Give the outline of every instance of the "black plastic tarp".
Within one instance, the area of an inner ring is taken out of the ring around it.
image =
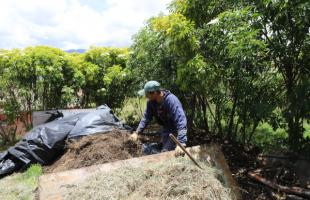
[[[62,154],[64,149],[66,140],[97,133],[104,133],[115,129],[124,129],[128,128],[116,117],[108,106],[99,106],[96,110],[89,112],[78,113],[67,117],[56,119],[53,121],[40,125],[34,128],[25,135],[23,139],[14,146],[9,148],[7,151],[0,153],[0,177],[4,176],[13,172],[27,167],[32,163],[39,163],[43,165],[51,164],[58,156]]]

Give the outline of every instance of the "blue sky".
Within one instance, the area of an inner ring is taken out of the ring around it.
[[[23,48],[28,46],[43,45],[49,45],[64,49],[68,49],[87,48],[92,45],[101,46],[115,46],[120,47],[129,46],[132,42],[132,35],[136,33],[150,17],[154,16],[162,12],[167,13],[166,7],[172,0],[0,0],[0,48]]]

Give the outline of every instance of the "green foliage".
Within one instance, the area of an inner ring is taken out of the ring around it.
[[[73,88],[66,86],[65,85],[62,89],[61,102],[61,107],[65,107],[64,108],[72,106],[77,104],[78,102],[78,100],[75,94],[75,92]]]
[[[309,41],[310,37],[309,33],[310,21],[310,2],[301,0],[293,1],[287,1],[283,0],[275,1],[267,0],[269,1],[258,1],[254,4],[256,9],[260,14],[260,19],[258,24],[262,33],[262,40],[266,42],[268,46],[270,59],[272,60],[277,70],[279,71],[283,78],[283,85],[285,98],[285,102],[282,106],[283,110],[283,115],[288,125],[290,147],[296,150],[300,150],[301,145],[303,138],[303,117],[309,117],[309,108],[310,86],[309,81],[310,73],[308,64],[310,60],[310,45]]]
[[[305,122],[304,123],[304,129],[305,129],[304,133],[304,137],[310,139],[310,124]]]
[[[172,13],[171,15],[165,16],[161,16],[157,18],[153,18],[151,21],[151,25],[153,29],[163,35],[163,36],[168,38],[167,42],[172,51],[185,58],[189,55],[194,55],[194,52],[198,46],[196,38],[194,32],[194,24],[184,16],[178,13]]]
[[[170,50],[168,42],[161,34],[159,34],[154,30],[149,22],[147,26],[141,30],[134,38],[134,43],[131,47],[131,52],[129,61],[128,66],[132,72],[135,79],[135,87],[133,88],[136,91],[142,87],[144,83],[148,80],[159,80],[163,87],[173,88],[176,76],[176,61],[177,59],[174,53]]]
[[[117,109],[116,111],[116,115],[121,118],[120,119],[124,120],[125,123],[131,126],[137,126],[140,121],[141,117],[142,118],[144,110],[146,106],[146,99],[137,97],[132,97],[126,99],[121,109]]]
[[[127,67],[129,53],[126,48],[93,47],[83,54],[68,53],[56,48],[44,46],[37,46],[23,49],[0,50],[0,107],[6,116],[6,121],[0,124],[0,138],[3,144],[7,143],[11,144],[15,142],[17,127],[15,123],[17,118],[21,116],[21,112],[25,112],[30,113],[34,110],[43,110],[63,108],[82,107],[94,107],[102,104],[106,104],[113,108],[117,108],[121,106],[126,96],[132,92],[131,87],[133,80],[131,72]],[[26,119],[24,120],[27,128],[31,126]]]
[[[17,114],[19,110],[49,109],[61,106],[88,107],[103,104],[107,104],[113,108],[121,108],[126,98],[131,99],[147,80],[158,80],[164,88],[169,89],[179,97],[186,111],[189,129],[204,129],[207,133],[212,132],[231,139],[249,143],[253,141],[262,146],[269,146],[273,143],[279,145],[274,138],[283,137],[292,150],[302,151],[307,143],[308,125],[303,122],[309,120],[310,112],[310,73],[309,69],[310,55],[310,2],[302,0],[290,1],[284,0],[244,1],[202,0],[174,0],[169,7],[170,11],[167,15],[161,14],[148,20],[146,24],[134,37],[133,45],[129,48],[92,47],[84,54],[66,53],[56,48],[41,46],[22,49],[0,50],[0,97],[8,113]],[[138,114],[134,113],[123,115],[127,121],[134,124],[139,119]],[[195,138],[195,131],[188,131],[191,135]],[[127,109],[128,99],[123,108]],[[289,135],[284,137],[284,129]]]
[[[2,103],[3,112],[5,116],[4,120],[0,122],[0,135],[1,145],[5,145],[9,144],[10,145],[14,144],[17,140],[17,130],[16,119],[20,117],[21,110],[20,109],[20,105],[16,98],[14,96],[12,97],[5,98],[5,99]]]
[[[214,132],[226,137],[246,143],[256,139],[260,146],[271,144],[275,139],[265,139],[269,134],[271,138],[283,137],[284,130],[288,132],[288,143],[293,150],[301,150],[303,130],[303,119],[309,119],[310,72],[308,68],[310,47],[309,31],[310,19],[310,3],[306,1],[258,1],[254,2],[234,1],[179,0],[171,2],[169,14],[151,18],[144,28],[134,38],[134,43],[131,48],[132,52],[129,62],[130,69],[139,77],[137,85],[141,85],[147,80],[156,79],[162,82],[164,87],[171,89],[182,101],[187,113],[189,128],[203,128],[208,132]],[[276,131],[264,130],[256,131],[257,127],[261,127],[261,122],[271,123]]]
[[[15,121],[18,116],[19,116],[20,112],[20,106],[16,99],[10,99],[6,101],[5,101],[3,105],[3,110],[6,117],[6,122],[7,120],[8,124],[14,124]]]
[[[88,71],[88,77],[83,88],[85,94],[83,98],[82,104],[88,104],[89,100],[94,101],[98,105],[102,104],[106,104],[113,108],[120,107],[124,101],[125,97],[129,93],[130,89],[130,85],[132,81],[132,77],[129,70],[127,68],[127,62],[129,55],[129,51],[125,48],[119,48],[93,47],[85,53],[84,60],[91,66],[93,66],[92,71]]]
[[[14,101],[20,105],[20,109],[24,111],[43,110],[65,107],[87,107],[94,104],[98,105],[103,104],[107,104],[112,107],[120,107],[127,93],[127,90],[131,81],[130,71],[126,68],[129,55],[127,48],[119,48],[93,47],[84,54],[72,54],[66,53],[59,49],[45,46],[38,46],[36,47],[30,47],[20,50],[16,49],[10,50],[1,50],[0,55],[0,72],[2,89],[0,93],[2,100],[10,102]]]
[[[257,128],[255,132],[255,135],[252,142],[256,145],[260,146],[262,148],[266,151],[274,150],[278,151],[286,148],[286,144],[288,136],[288,134],[284,129],[278,128],[275,131],[271,125],[267,123],[261,123]]]

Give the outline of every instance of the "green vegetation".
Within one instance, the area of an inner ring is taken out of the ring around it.
[[[127,124],[129,125],[133,125],[134,126],[138,124],[143,115],[146,105],[146,98],[132,97],[126,99],[121,109],[116,109],[116,115]]]
[[[126,67],[129,54],[127,48],[116,48],[94,47],[90,49],[84,54],[70,54],[56,48],[41,46],[29,47],[24,49],[0,50],[0,105],[8,119],[5,120],[6,128],[0,129],[0,138],[3,143],[13,143],[15,140],[16,130],[15,119],[21,117],[21,112],[31,113],[34,110],[43,110],[72,107],[94,107],[97,105],[106,104],[113,108],[120,107],[122,104],[131,87],[132,78],[129,71]]]
[[[285,144],[284,140],[288,138],[288,134],[287,133],[284,129],[280,128],[277,128],[275,131],[273,128],[270,124],[266,123],[262,123],[256,128],[254,136],[253,141],[254,144],[259,146],[266,150],[273,150],[278,148],[283,149],[285,148],[284,144]]]
[[[146,103],[146,99],[137,97],[136,93],[147,80],[158,80],[164,88],[168,89],[179,97],[186,112],[190,139],[201,139],[201,135],[215,134],[219,137],[239,142],[245,145],[256,145],[267,151],[295,151],[310,157],[310,1],[300,0],[261,0],[255,1],[225,0],[173,0],[169,7],[169,13],[159,15],[150,19],[133,38],[133,46],[126,48],[92,47],[84,53],[69,53],[57,48],[45,46],[28,47],[23,49],[0,49],[0,110],[7,118],[0,120],[0,150],[4,150],[18,140],[16,119],[25,123],[28,130],[32,126],[24,118],[33,111],[63,108],[86,108],[106,104],[116,111],[117,115],[131,125],[136,125],[141,117]],[[0,179],[0,196],[4,199],[35,199],[38,178],[42,173],[41,165],[33,165],[26,171]],[[153,189],[154,183],[159,181],[151,179],[144,187]],[[103,192],[97,179],[91,188]],[[103,175],[98,178],[117,178],[123,183],[124,178]],[[157,194],[163,194],[160,184]],[[75,194],[87,195],[82,190]],[[133,173],[126,169],[123,173]],[[139,174],[145,178],[149,174]],[[202,182],[210,179],[205,177]]]
[[[310,1],[293,1],[278,0],[257,1],[253,2],[239,1],[175,0],[170,6],[170,13],[150,19],[144,28],[136,35],[128,65],[138,76],[141,83],[148,79],[156,79],[163,83],[164,87],[169,88],[182,99],[182,103],[186,109],[190,128],[198,127],[210,132],[245,143],[251,143],[255,138],[259,144],[272,133],[269,131],[256,131],[257,127],[262,123],[268,123],[272,125],[272,130],[281,133],[283,139],[281,143],[293,150],[302,151],[309,142],[303,137],[304,131],[304,120],[309,119],[310,75],[309,67],[310,55],[310,36],[309,32],[310,18]]]
[[[41,46],[31,47],[20,50],[16,49],[12,50],[0,50],[0,57],[1,95],[4,105],[10,105],[25,111],[53,109],[70,106],[88,107],[93,104],[98,105],[104,102],[113,107],[120,105],[124,99],[125,95],[124,91],[127,91],[128,84],[130,74],[126,68],[126,64],[129,54],[127,49],[115,48],[104,48],[94,47],[90,49],[84,54],[72,54],[66,53],[56,48]],[[119,91],[117,94],[115,90]]]
[[[304,137],[310,139],[310,124],[306,123],[304,123],[304,127],[305,129],[304,133]]]
[[[212,133],[247,144],[254,143],[264,146],[270,144],[296,151],[303,152],[309,145],[310,87],[310,73],[309,69],[310,57],[310,2],[301,0],[291,1],[282,0],[248,1],[186,0],[174,0],[169,7],[170,11],[167,15],[161,14],[148,20],[144,27],[134,36],[134,42],[130,48],[93,47],[82,54],[64,52],[59,49],[45,46],[30,47],[23,49],[0,50],[0,88],[1,108],[12,118],[19,116],[21,111],[29,112],[36,110],[71,107],[94,107],[101,104],[106,104],[117,111],[129,124],[135,124],[141,115],[141,109],[134,99],[135,93],[148,80],[155,79],[162,83],[163,87],[169,89],[180,98],[187,114],[190,138],[195,138],[196,130],[204,130],[206,134]],[[273,139],[267,139],[274,136],[282,139],[275,143]],[[3,141],[11,140],[0,135]]]
[[[38,184],[38,178],[42,173],[42,169],[40,165],[32,165],[32,166],[22,173],[17,173],[7,177],[0,179],[0,195],[2,200],[14,200],[18,199],[25,200],[30,200],[35,199],[36,192]]]

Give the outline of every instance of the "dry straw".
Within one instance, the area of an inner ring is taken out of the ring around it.
[[[122,199],[131,200],[143,199],[156,200],[173,200],[171,199],[186,200],[190,199],[197,200],[231,200],[230,191],[225,185],[224,180],[219,170],[210,167],[204,163],[199,163],[203,169],[200,169],[191,163],[191,161],[185,158],[177,158],[160,163],[150,164],[137,168],[122,168],[109,173],[96,174],[83,183],[79,184],[74,187],[68,189],[65,198],[66,200],[87,199],[101,199],[118,200]]]

